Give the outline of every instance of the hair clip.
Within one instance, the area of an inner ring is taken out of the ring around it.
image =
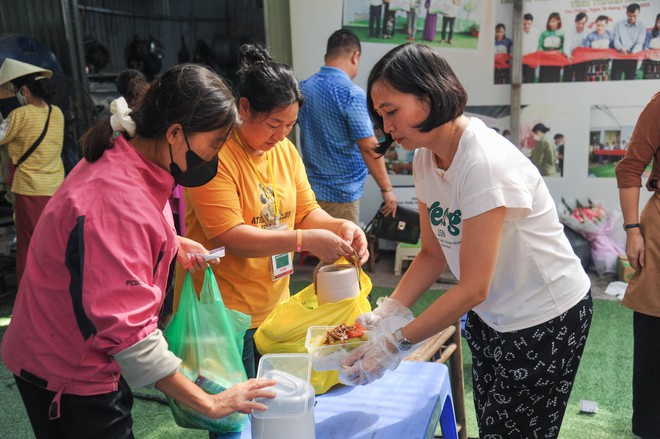
[[[114,131],[113,134],[113,138],[115,138],[119,137],[120,133],[120,131]]]

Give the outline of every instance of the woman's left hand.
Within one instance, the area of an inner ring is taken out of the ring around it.
[[[357,254],[361,266],[368,261],[369,257],[368,245],[366,237],[363,230],[353,222],[348,220],[341,224],[341,225],[337,231],[337,235],[350,244]]]
[[[392,333],[386,331],[372,330],[368,341],[360,346],[354,349],[341,359],[340,363],[341,367],[339,377],[340,382],[347,385],[366,385],[382,377],[386,370],[393,370],[397,368],[401,361],[408,353],[408,351],[402,351],[399,347]]]
[[[178,236],[179,244],[179,250],[177,254],[177,260],[185,269],[193,273],[199,270],[204,270],[207,266],[207,262],[213,264],[217,264],[220,262],[219,258],[206,261],[202,256],[189,256],[189,253],[196,253],[209,254],[209,251],[204,246],[197,242],[181,236]]]

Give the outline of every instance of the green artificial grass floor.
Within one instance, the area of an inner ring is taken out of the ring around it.
[[[564,439],[586,438],[591,439],[619,439],[634,438],[630,430],[631,408],[632,343],[632,312],[617,302],[595,300],[593,321],[582,361],[571,396],[559,438]],[[153,400],[136,398],[133,413],[135,438],[163,439],[168,438],[208,438],[205,431],[184,429],[176,425],[167,406]],[[0,363],[0,437],[8,439],[21,439],[32,437],[31,429],[11,373]],[[479,437],[472,397],[471,358],[467,344],[463,340],[463,352],[467,421],[467,430],[470,438]],[[431,290],[412,308],[416,316],[443,292]],[[0,307],[0,338],[4,333],[10,317],[12,303],[2,303]],[[598,403],[598,412],[594,414],[582,414],[579,410],[580,400],[590,400]],[[393,289],[374,287],[371,296],[372,306],[381,295],[389,295]],[[134,392],[159,399],[162,395],[158,391],[139,388]],[[308,284],[301,282],[292,282],[292,292],[297,292]]]

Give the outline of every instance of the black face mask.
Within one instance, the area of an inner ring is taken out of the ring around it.
[[[205,161],[191,150],[187,137],[184,132],[184,138],[186,142],[188,149],[186,153],[186,171],[181,171],[180,167],[173,161],[172,148],[168,143],[171,159],[170,172],[174,178],[175,182],[180,185],[186,187],[196,187],[201,186],[211,181],[217,175],[218,157],[216,153],[211,161]]]

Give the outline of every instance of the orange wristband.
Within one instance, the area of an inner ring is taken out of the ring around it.
[[[298,253],[302,252],[302,231],[301,229],[297,229],[296,232],[296,252]]]

